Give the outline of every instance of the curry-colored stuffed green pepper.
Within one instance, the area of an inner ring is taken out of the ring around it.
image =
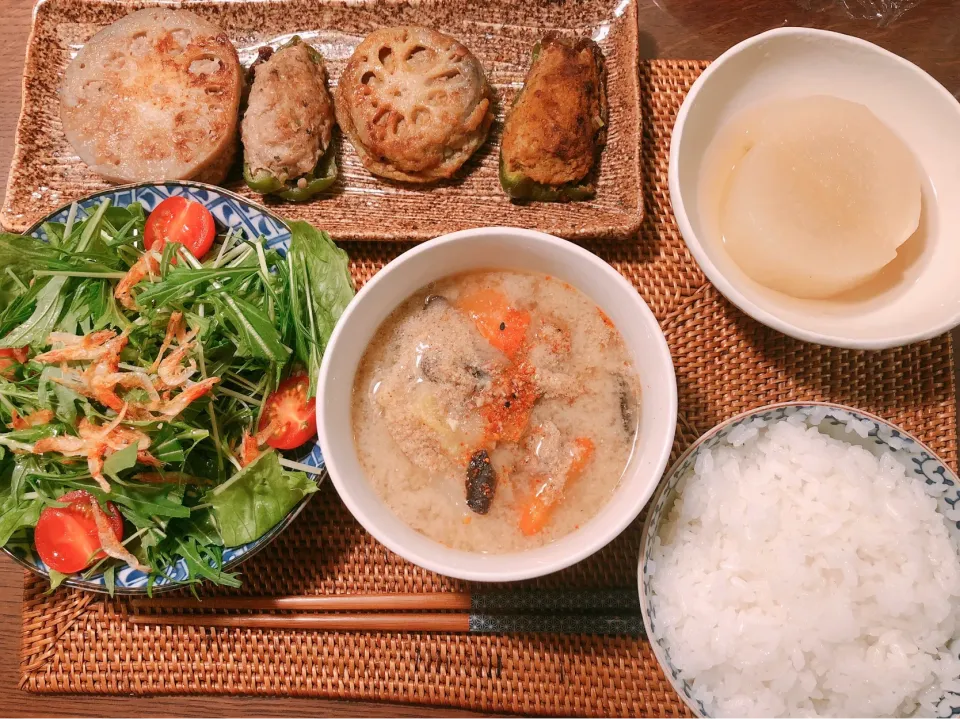
[[[535,47],[524,85],[505,122],[500,155],[500,179],[502,187],[510,197],[520,200],[563,202],[587,200],[595,194],[596,163],[606,139],[607,115],[604,60],[599,47],[590,39],[568,40],[549,33]]]
[[[335,152],[331,142],[335,123],[334,106],[326,85],[326,70],[321,54],[295,36],[291,41],[272,53],[261,49],[260,58],[252,69],[253,78],[241,128],[244,151],[244,179],[251,188],[263,194],[273,194],[290,201],[305,201],[331,186],[337,177]]]

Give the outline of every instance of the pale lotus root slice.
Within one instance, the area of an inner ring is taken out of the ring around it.
[[[226,176],[236,149],[238,113],[243,77],[236,50],[222,29],[188,11],[156,8],[133,12],[96,33],[81,49],[66,70],[61,90],[61,117],[66,136],[81,159],[106,180],[124,182],[196,179],[217,184]]]
[[[379,29],[372,33],[357,47],[340,79],[335,98],[337,118],[344,133],[351,141],[366,168],[373,173],[393,180],[423,183],[451,177],[485,141],[493,118],[492,93],[480,62],[465,46],[453,38],[432,29],[412,26]]]

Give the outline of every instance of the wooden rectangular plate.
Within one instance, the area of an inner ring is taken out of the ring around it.
[[[333,87],[353,49],[371,31],[382,26],[406,24],[428,25],[457,37],[479,57],[497,94],[497,121],[486,144],[468,162],[454,180],[432,186],[414,187],[386,183],[365,171],[351,145],[341,138],[338,153],[340,177],[331,192],[302,205],[268,199],[265,203],[286,219],[305,219],[343,240],[422,240],[456,230],[480,226],[502,225],[532,228],[573,239],[627,239],[636,237],[643,211],[639,158],[641,138],[636,0],[490,0],[362,1],[324,0],[203,0],[178,3],[221,26],[235,43],[245,66],[253,62],[258,45],[279,45],[295,33],[324,53]],[[513,204],[501,190],[498,179],[499,138],[502,121],[524,79],[533,45],[548,30],[596,39],[605,54],[608,68],[609,138],[602,156],[596,197],[590,202]],[[59,116],[58,90],[64,69],[78,49],[101,27],[138,8],[158,4],[111,0],[39,0],[28,47],[15,151],[0,221],[9,231],[22,231],[57,208],[107,186],[75,154],[64,136]],[[225,185],[250,198],[261,199],[243,184],[238,165]]]

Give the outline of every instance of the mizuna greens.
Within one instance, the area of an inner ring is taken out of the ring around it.
[[[35,527],[45,507],[66,508],[59,498],[80,488],[96,498],[97,528],[116,506],[125,523],[122,551],[106,552],[149,569],[151,585],[182,558],[193,582],[203,579],[235,587],[240,581],[222,569],[223,549],[256,540],[276,525],[306,495],[317,490],[314,481],[276,450],[263,446],[272,428],[261,425],[261,415],[281,380],[293,374],[307,373],[312,398],[321,357],[334,325],[354,293],[345,254],[325,234],[302,222],[290,222],[292,237],[286,257],[256,239],[229,228],[200,261],[173,241],[144,252],[145,210],[138,204],[116,208],[106,201],[86,216],[73,209],[66,223],[44,225],[48,242],[12,234],[0,234],[0,546],[15,534]],[[87,575],[105,571],[108,587],[121,561],[96,555]]]

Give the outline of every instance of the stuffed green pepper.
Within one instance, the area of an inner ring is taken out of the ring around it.
[[[506,119],[501,143],[500,164],[501,186],[512,199],[563,202],[589,199],[595,194],[596,164],[606,139],[607,113],[604,60],[598,45],[590,39],[569,40],[549,33],[534,48],[532,62],[523,87]]]
[[[252,69],[253,77],[247,106],[241,126],[244,155],[244,178],[252,189],[263,194],[273,194],[291,201],[304,201],[331,186],[337,177],[335,152],[331,142],[335,121],[334,106],[326,85],[327,73],[321,54],[295,36],[291,41],[272,54],[261,50],[259,59]]]

